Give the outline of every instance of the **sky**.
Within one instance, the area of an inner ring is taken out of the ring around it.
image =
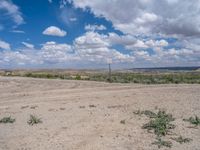
[[[0,69],[33,68],[70,68],[85,69],[106,68],[108,63],[112,64],[113,68],[131,68],[154,67],[194,66],[200,66],[200,0],[120,0],[0,0]]]

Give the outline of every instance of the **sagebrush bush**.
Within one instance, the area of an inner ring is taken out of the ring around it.
[[[0,120],[0,123],[14,123],[15,121],[15,119],[14,119],[9,116],[10,117],[5,117]]]
[[[41,119],[36,117],[37,116],[31,115],[30,114],[30,118],[27,123],[30,125],[39,124],[37,123],[42,123]]]
[[[191,123],[192,124],[196,126],[199,126],[200,124],[200,118],[197,116],[193,117],[188,118],[190,119],[183,119],[183,120]]]

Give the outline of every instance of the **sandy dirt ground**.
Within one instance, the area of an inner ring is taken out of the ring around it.
[[[155,150],[159,149],[156,145],[152,145],[156,137],[153,133],[149,133],[145,130],[141,128],[143,124],[149,121],[148,117],[135,115],[133,112],[139,110],[156,110],[157,108],[164,109],[168,112],[173,114],[176,119],[173,123],[176,126],[171,137],[176,137],[179,135],[193,139],[190,143],[180,144],[173,141],[172,150],[200,150],[200,128],[188,128],[189,123],[182,120],[188,117],[196,115],[200,116],[200,85],[148,85],[126,84],[113,84],[96,82],[80,81],[70,81],[58,80],[38,79],[11,77],[0,77],[0,118],[10,116],[16,119],[16,122],[12,124],[0,124],[0,150]],[[41,124],[31,126],[26,123],[31,114],[35,115],[42,119]],[[125,124],[120,123],[121,120],[125,120]]]

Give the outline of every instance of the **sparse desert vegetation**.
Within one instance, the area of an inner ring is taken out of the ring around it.
[[[55,79],[76,80],[98,81],[104,82],[123,83],[154,84],[181,84],[185,83],[192,84],[200,84],[200,72],[198,71],[178,71],[164,72],[154,71],[148,72],[142,71],[144,72],[140,72],[134,71],[136,72],[119,71],[115,71],[111,74],[111,78],[108,82],[108,75],[107,71],[64,71],[66,70],[60,71],[50,71],[46,70],[38,71],[29,71],[25,70],[23,71],[14,71],[6,72],[4,71],[0,72],[0,75],[5,76],[16,76],[27,77],[38,78]]]
[[[190,119],[183,119],[183,120],[188,122],[195,126],[200,126],[200,118],[197,116],[193,117],[188,118]]]
[[[154,133],[159,137],[167,135],[170,131],[170,130],[175,128],[175,125],[171,124],[171,122],[175,120],[172,116],[171,114],[168,114],[164,111],[160,111],[160,110],[156,113],[155,113],[148,111],[144,111],[147,112],[151,112],[146,114],[146,115],[152,119],[148,122],[149,123],[144,124],[142,128],[145,129],[147,129],[149,131],[153,130]]]
[[[38,118],[38,117],[34,115],[30,115],[30,117],[27,123],[30,125],[34,125],[40,123],[42,123],[41,118]]]
[[[142,129],[147,129],[148,131],[149,132],[153,130],[153,133],[157,136],[156,141],[155,141],[151,144],[159,146],[158,147],[158,148],[167,147],[171,148],[173,144],[172,143],[171,141],[166,141],[162,138],[166,136],[172,135],[173,131],[174,130],[176,126],[173,124],[171,123],[176,120],[175,119],[172,115],[173,114],[168,114],[164,111],[159,110],[157,113],[147,110],[143,111],[137,110],[139,111],[134,112],[134,114],[142,116],[143,114],[150,118],[150,121],[142,126]],[[192,139],[188,138],[184,138],[180,135],[179,137],[171,137],[170,139],[175,141],[181,144],[186,143],[188,143],[192,141]]]
[[[4,123],[5,124],[10,123],[14,123],[15,121],[15,119],[10,117],[11,116],[7,117],[2,117],[4,118],[0,119],[0,123]]]

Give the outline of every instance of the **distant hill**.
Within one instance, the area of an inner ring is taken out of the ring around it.
[[[139,71],[195,71],[200,70],[200,66],[194,66],[190,67],[165,67],[151,68],[133,68],[129,70],[133,70],[136,71],[134,70]]]

